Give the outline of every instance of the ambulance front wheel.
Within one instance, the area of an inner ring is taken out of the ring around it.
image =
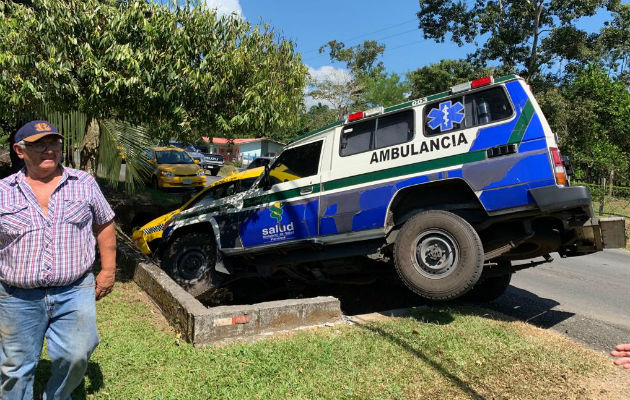
[[[199,232],[189,232],[175,238],[164,254],[162,268],[170,275],[172,279],[193,296],[198,297],[218,287],[221,280],[221,274],[215,271],[216,258],[216,244],[214,238]]]
[[[397,271],[402,281],[412,290],[423,298],[434,300],[447,300],[459,297],[474,287],[482,273],[484,258],[483,246],[477,233],[467,221],[452,213],[444,211],[433,210],[423,212],[413,217],[404,224],[397,236],[394,248],[394,260]]]

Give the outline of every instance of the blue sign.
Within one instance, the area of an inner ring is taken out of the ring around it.
[[[460,101],[454,104],[450,101],[439,103],[438,108],[431,109],[427,116],[429,119],[427,123],[430,128],[434,130],[439,127],[441,132],[453,129],[453,123],[461,123],[465,117],[464,107]]]

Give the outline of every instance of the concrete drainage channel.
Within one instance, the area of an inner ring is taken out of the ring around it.
[[[277,333],[342,322],[342,316],[339,299],[329,296],[322,296],[311,298],[271,301],[248,305],[222,306],[207,308],[178,285],[156,265],[125,243],[118,243],[118,261],[120,265],[134,271],[133,279],[154,301],[172,326],[189,342],[197,346],[226,343],[234,341],[251,341]]]

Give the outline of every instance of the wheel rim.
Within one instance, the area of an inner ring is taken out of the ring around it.
[[[412,260],[415,268],[422,275],[431,279],[441,279],[453,273],[459,261],[459,250],[456,240],[448,232],[437,229],[431,229],[421,233],[412,244]]]
[[[178,261],[177,268],[178,275],[181,279],[188,280],[197,279],[205,268],[208,261],[203,252],[197,249],[192,249],[183,254]]]

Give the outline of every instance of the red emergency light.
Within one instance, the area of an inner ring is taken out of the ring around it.
[[[358,112],[356,112],[348,115],[348,122],[353,121],[361,119],[364,117],[364,112],[362,111]]]
[[[476,79],[471,82],[471,86],[472,88],[476,88],[488,85],[493,83],[493,77],[491,76],[486,76],[488,77],[484,77],[477,79]]]

